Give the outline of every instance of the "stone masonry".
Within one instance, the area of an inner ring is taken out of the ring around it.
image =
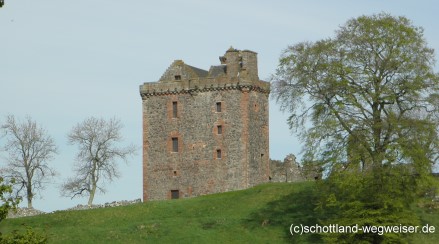
[[[220,58],[221,64],[210,67],[209,72],[186,64],[180,60],[174,61],[157,82],[145,83],[139,87],[143,105],[143,201],[151,200],[183,198],[247,188],[265,182],[269,182],[269,113],[268,98],[270,90],[269,83],[258,79],[257,55],[254,51],[230,49]]]
[[[283,162],[279,160],[270,160],[270,182],[294,182],[305,181],[306,177],[300,165],[296,161],[296,157],[292,154],[288,154],[285,158]]]
[[[297,162],[295,155],[290,154],[285,157],[283,161],[277,160],[270,160],[270,182],[297,182],[311,180],[317,180],[322,179],[323,172],[323,168],[317,165],[310,164],[306,164],[302,165]]]

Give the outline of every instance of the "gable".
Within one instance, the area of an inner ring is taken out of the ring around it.
[[[182,80],[186,80],[207,77],[208,73],[208,71],[191,66],[186,64],[181,60],[175,60],[168,68],[161,77],[159,81],[162,82],[173,82]]]

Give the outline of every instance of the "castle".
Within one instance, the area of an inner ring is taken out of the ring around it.
[[[212,66],[208,71],[185,64],[182,60],[175,60],[157,82],[147,82],[140,86],[143,114],[143,201],[153,200],[183,198],[242,189],[269,181],[269,109],[268,98],[270,90],[270,84],[258,78],[257,53],[247,50],[238,50],[231,47],[220,59],[220,65]]]

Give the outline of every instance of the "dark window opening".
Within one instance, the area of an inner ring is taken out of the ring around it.
[[[223,126],[219,125],[217,127],[217,134],[222,134],[222,127]]]
[[[177,176],[177,171],[173,171],[173,175],[176,176]]]
[[[216,151],[217,155],[217,159],[221,159],[222,158],[222,154],[221,149],[217,149]]]
[[[172,108],[173,114],[173,118],[177,118],[178,110],[178,105],[176,101],[175,101],[173,102],[172,103]]]
[[[172,138],[172,152],[178,152],[178,138]]]
[[[181,75],[175,75],[175,80],[181,80]]]
[[[216,112],[222,112],[222,107],[221,104],[222,106],[221,102],[217,102],[216,105]]]
[[[171,199],[179,199],[179,190],[171,190]]]

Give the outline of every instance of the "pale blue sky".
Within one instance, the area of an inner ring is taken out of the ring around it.
[[[132,142],[138,145],[138,155],[132,158],[128,165],[121,164],[122,177],[111,184],[107,184],[108,193],[95,197],[95,203],[141,198],[142,193],[141,138],[141,99],[139,95],[139,85],[147,81],[157,81],[174,59],[181,59],[190,65],[205,69],[219,63],[218,56],[222,55],[231,46],[240,49],[249,49],[258,52],[260,79],[266,79],[275,71],[280,52],[289,45],[304,41],[313,41],[333,36],[334,31],[350,18],[382,12],[409,17],[415,25],[425,28],[425,37],[431,47],[439,51],[438,1],[399,1],[395,0],[345,1],[231,0],[158,0],[154,1],[129,0],[125,1],[107,0],[5,0],[5,5],[0,10],[0,123],[8,113],[22,118],[27,114],[46,128],[59,147],[59,155],[50,163],[61,173],[34,202],[34,207],[47,212],[86,203],[86,198],[73,199],[60,197],[58,187],[63,180],[70,175],[76,147],[67,145],[66,135],[74,125],[90,116],[109,118],[115,116],[121,119],[124,125],[125,142]],[[270,156],[274,159],[283,159],[289,152],[298,155],[301,146],[287,128],[286,121],[287,115],[280,113],[276,104],[271,100],[270,109]]]

